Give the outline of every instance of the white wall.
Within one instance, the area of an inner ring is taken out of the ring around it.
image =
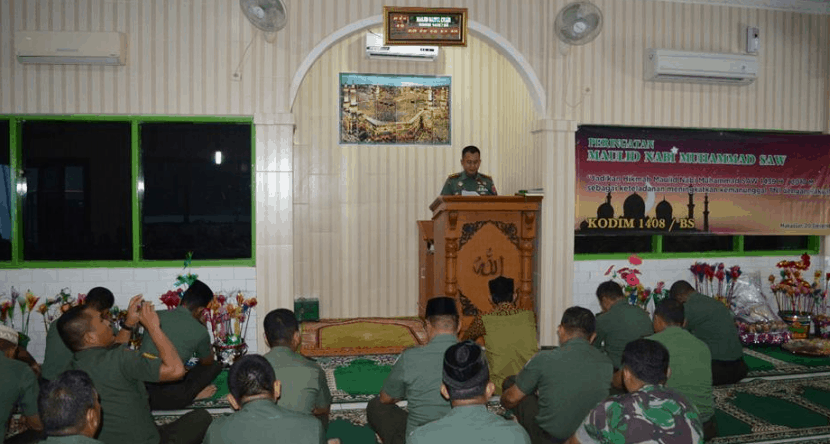
[[[42,303],[44,298],[53,298],[64,288],[69,288],[73,297],[80,293],[87,293],[92,287],[101,286],[110,289],[116,298],[115,304],[121,308],[126,308],[131,297],[139,293],[143,294],[145,299],[152,301],[158,309],[165,309],[159,298],[162,294],[173,289],[176,276],[182,273],[182,268],[121,268],[111,269],[92,268],[88,269],[36,269],[0,270],[0,292],[9,295],[12,285],[23,295],[28,289],[41,299],[38,304]],[[256,291],[256,273],[254,267],[194,267],[190,272],[196,274],[216,293],[225,293],[240,290],[253,295]],[[31,316],[29,333],[31,340],[28,350],[38,361],[42,362],[45,346],[45,333],[42,316],[36,312]],[[258,320],[255,314],[250,320],[246,337],[251,352],[258,352],[258,340],[256,330]],[[16,313],[15,327],[20,328],[20,314]]]

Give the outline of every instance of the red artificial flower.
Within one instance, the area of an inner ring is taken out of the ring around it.
[[[638,266],[642,264],[642,259],[637,256],[636,254],[632,254],[628,259],[629,263],[631,263],[633,265]]]
[[[614,265],[611,265],[604,274],[605,275],[607,276],[608,275],[611,273],[614,267]],[[828,273],[828,279],[830,279],[830,273]]]
[[[627,274],[624,278],[627,284],[631,286],[635,286],[639,284],[640,282],[635,273]]]
[[[217,295],[216,298],[220,305],[224,305],[227,299],[226,296],[219,294],[221,295]]]
[[[723,270],[719,269],[715,274],[715,276],[719,281],[723,281],[725,277],[725,274]]]

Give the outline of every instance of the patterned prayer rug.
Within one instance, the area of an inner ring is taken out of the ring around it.
[[[728,386],[717,387],[714,391],[719,437],[711,441],[714,444],[738,444],[788,439],[811,439],[826,443],[830,441],[826,435],[830,435],[830,376],[804,378],[769,380],[760,379]]]
[[[315,322],[302,322],[302,342],[300,352],[306,356],[347,356],[377,354],[396,354],[402,352],[405,348],[426,343],[426,333],[422,320],[416,317],[404,318],[365,318],[343,319],[326,319]]]
[[[749,368],[748,378],[790,375],[813,374],[826,373],[830,372],[830,359],[825,357],[808,357],[795,355],[777,346],[773,347],[744,347],[744,359]]]

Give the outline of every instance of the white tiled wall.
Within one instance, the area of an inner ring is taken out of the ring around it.
[[[0,295],[9,296],[12,285],[23,295],[28,289],[41,299],[38,305],[46,298],[51,298],[58,294],[62,288],[69,288],[72,294],[86,293],[93,287],[102,286],[111,290],[115,296],[117,306],[125,308],[133,295],[141,293],[148,300],[152,300],[158,309],[165,308],[158,298],[164,293],[173,289],[176,276],[182,273],[182,268],[136,268],[102,269],[46,269],[0,270]],[[194,273],[216,293],[225,293],[241,290],[252,296],[256,294],[256,269],[252,267],[194,267],[190,272]],[[28,348],[37,361],[42,361],[45,347],[45,331],[41,315],[35,311],[31,317],[29,334],[32,338]],[[258,340],[256,331],[257,319],[256,311],[248,324],[246,338],[250,352],[256,353]],[[19,313],[16,313],[15,326],[19,328],[21,319]]]
[[[573,286],[574,296],[574,305],[585,307],[596,313],[600,311],[599,304],[595,295],[596,288],[602,282],[607,280],[611,277],[604,275],[610,266],[614,265],[616,269],[623,267],[630,266],[627,260],[575,261]],[[697,260],[691,257],[682,259],[643,260],[643,264],[634,268],[641,271],[640,279],[647,287],[653,287],[660,281],[664,281],[667,287],[677,280],[683,279],[694,285],[694,278],[688,268]],[[767,282],[767,277],[771,274],[777,274],[779,270],[774,265],[780,260],[798,260],[798,256],[776,256],[774,257],[743,257],[701,258],[696,261],[712,264],[723,262],[727,268],[736,265],[740,266],[743,273],[760,272],[762,285]],[[812,267],[805,275],[811,278],[813,270],[825,270],[828,263],[828,258],[817,255],[811,257]],[[767,288],[764,293],[769,293]]]

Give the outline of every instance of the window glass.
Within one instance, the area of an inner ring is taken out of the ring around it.
[[[803,252],[807,250],[809,245],[809,236],[787,236],[781,235],[777,236],[772,235],[768,236],[744,236],[744,251],[783,251],[790,250]]]
[[[24,245],[23,260],[131,260],[130,138],[130,124],[126,122],[26,121],[21,124],[22,159],[25,181],[25,195],[22,208]]]
[[[609,253],[627,253],[652,252],[652,237],[648,235],[638,236],[603,236],[599,235],[579,236],[578,234],[575,238],[575,254],[582,254]]]
[[[11,261],[11,247],[12,225],[11,214],[12,200],[16,195],[11,186],[10,155],[10,124],[8,120],[0,120],[0,261]]]
[[[141,163],[144,190],[141,205],[142,258],[154,260],[169,259],[183,259],[188,251],[192,251],[195,259],[246,259],[252,256],[251,150],[252,142],[251,123],[144,123],[140,125]]]
[[[733,251],[733,237],[726,235],[670,235],[668,236],[663,236],[662,247],[662,251],[667,253],[686,252],[730,251]]]

